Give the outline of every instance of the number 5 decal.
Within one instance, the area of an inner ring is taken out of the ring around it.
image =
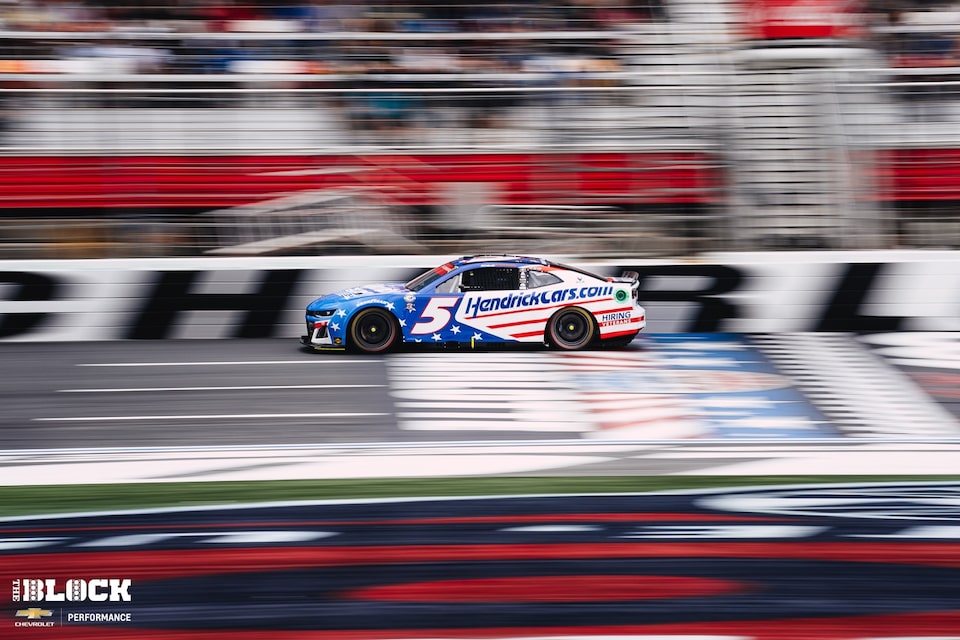
[[[445,327],[450,322],[452,315],[450,309],[455,308],[460,301],[460,297],[437,297],[429,299],[421,315],[422,321],[416,323],[411,330],[411,334],[426,334],[438,331]]]

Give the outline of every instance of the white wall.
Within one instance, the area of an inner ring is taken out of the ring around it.
[[[389,257],[268,258],[246,259],[230,258],[42,261],[0,261],[0,341],[71,341],[164,338],[299,337],[306,303],[319,295],[362,283],[404,280],[420,270],[437,265],[452,256],[399,256]],[[641,296],[648,310],[650,332],[960,331],[960,253],[945,251],[923,252],[792,252],[745,254],[716,254],[686,261],[624,260],[593,262],[559,258],[610,276],[628,268],[642,273]]]

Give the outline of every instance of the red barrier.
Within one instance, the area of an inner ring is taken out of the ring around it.
[[[610,153],[531,154],[527,153],[412,155],[114,156],[58,156],[0,157],[0,207],[7,209],[211,209],[245,204],[312,189],[359,187],[377,188],[404,204],[440,204],[449,200],[448,188],[455,183],[483,183],[499,196],[499,204],[712,204],[722,201],[722,161],[704,152]],[[885,201],[960,200],[960,149],[899,149],[880,153],[878,199]]]
[[[862,34],[862,5],[856,0],[741,0],[744,38],[748,40],[803,39],[841,39],[857,37]]]
[[[656,153],[500,154],[273,156],[70,156],[0,157],[0,206],[9,208],[216,208],[245,204],[310,189],[365,186],[385,190],[398,201],[409,204],[437,204],[448,198],[444,187],[452,183],[486,183],[500,194],[500,204],[619,202],[678,203],[705,203],[715,200],[719,177],[716,163],[705,153]]]

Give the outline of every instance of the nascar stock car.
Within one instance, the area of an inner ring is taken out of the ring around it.
[[[545,259],[519,256],[484,255],[458,258],[425,272],[406,283],[389,283],[351,288],[320,297],[306,307],[307,335],[300,337],[303,344],[316,350],[347,349],[367,353],[384,353],[402,343],[455,344],[476,346],[507,343],[532,343],[563,350],[577,350],[593,345],[621,347],[629,344],[646,325],[645,310],[638,302],[638,274],[628,271],[619,276],[607,277]]]

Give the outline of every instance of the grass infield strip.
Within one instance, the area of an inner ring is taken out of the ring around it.
[[[960,475],[944,476],[711,476],[495,477],[372,479],[368,480],[318,480],[158,483],[97,485],[0,486],[0,516],[8,516],[180,506],[230,504],[278,501],[402,497],[433,497],[485,495],[627,493],[689,489],[798,484],[836,484],[874,482],[960,481]]]

